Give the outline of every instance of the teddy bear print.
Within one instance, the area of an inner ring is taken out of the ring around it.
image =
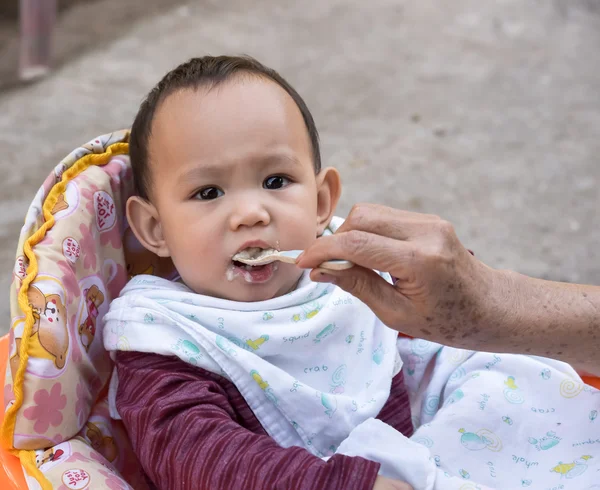
[[[87,318],[79,325],[78,332],[82,343],[87,353],[94,339],[96,331],[96,324],[99,313],[99,308],[104,302],[104,295],[96,285],[93,285],[89,288],[84,290],[85,303],[88,314]]]
[[[117,457],[118,453],[116,445],[113,438],[108,436],[104,436],[98,426],[91,422],[86,422],[86,431],[85,436],[90,442],[91,446],[110,462],[113,462]]]
[[[63,449],[54,450],[54,448],[50,448],[46,450],[41,450],[36,452],[36,465],[39,469],[43,464],[50,462],[58,461],[64,453]]]
[[[59,294],[51,294],[46,296],[40,289],[35,286],[30,286],[28,293],[29,304],[33,311],[34,323],[31,335],[37,334],[41,347],[52,356],[55,365],[59,370],[64,367],[69,344],[69,338],[67,324],[66,308]]]

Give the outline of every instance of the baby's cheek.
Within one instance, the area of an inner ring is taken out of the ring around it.
[[[311,223],[301,223],[296,229],[292,231],[290,230],[286,237],[286,241],[289,241],[292,246],[289,248],[300,249],[306,249],[316,241],[317,237],[317,227],[313,224],[311,227]]]

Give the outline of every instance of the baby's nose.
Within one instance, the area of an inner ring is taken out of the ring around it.
[[[270,214],[266,208],[260,202],[256,201],[245,200],[240,202],[233,211],[230,218],[231,229],[235,231],[241,227],[245,227],[264,226],[269,224],[271,220]]]

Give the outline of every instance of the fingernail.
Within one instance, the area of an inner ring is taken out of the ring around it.
[[[336,277],[326,272],[322,269],[316,269],[317,274],[316,274],[315,278],[315,282],[334,283],[337,279]]]
[[[305,252],[301,252],[303,253],[299,253],[301,254],[297,257],[296,262],[297,264],[300,261],[303,256]]]

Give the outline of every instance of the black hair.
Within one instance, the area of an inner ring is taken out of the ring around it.
[[[150,174],[148,170],[149,156],[148,147],[151,134],[153,120],[158,107],[168,96],[179,90],[192,89],[207,85],[213,87],[240,74],[253,74],[273,81],[283,88],[292,98],[302,114],[308,133],[312,148],[315,172],[319,172],[321,168],[321,161],[318,132],[313,118],[305,102],[292,86],[274,70],[267,67],[249,56],[205,56],[198,58],[193,58],[177,67],[165,75],[144,99],[139,109],[132,126],[129,142],[129,151],[133,175],[135,193],[143,199],[148,199],[151,182]]]

